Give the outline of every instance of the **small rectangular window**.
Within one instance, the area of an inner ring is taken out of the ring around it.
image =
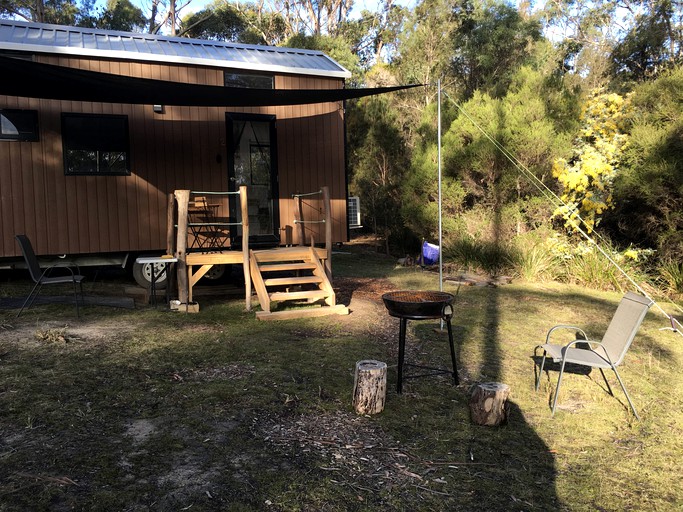
[[[31,141],[39,141],[38,130],[38,115],[36,110],[22,110],[2,109],[0,112],[0,140]]]
[[[257,89],[274,89],[274,78],[272,75],[252,73],[238,73],[227,71],[224,72],[224,86],[229,87],[254,88]]]
[[[118,115],[62,114],[62,134],[64,154],[65,175],[130,175],[129,156],[128,116]]]

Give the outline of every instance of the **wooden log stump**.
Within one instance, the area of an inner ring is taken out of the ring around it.
[[[363,360],[356,363],[354,380],[353,401],[354,410],[359,414],[376,414],[383,411],[386,397],[387,373],[387,367],[386,363],[374,360]]]
[[[490,382],[488,383],[481,383],[472,387],[469,403],[472,422],[478,425],[489,426],[497,426],[507,421],[509,412],[509,406],[507,402],[510,392],[510,387],[502,383]]]

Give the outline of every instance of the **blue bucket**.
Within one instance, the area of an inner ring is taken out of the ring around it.
[[[422,265],[433,265],[439,262],[439,251],[440,249],[438,245],[432,244],[424,240],[422,247]]]

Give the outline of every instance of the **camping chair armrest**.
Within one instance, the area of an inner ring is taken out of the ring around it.
[[[79,265],[75,263],[71,262],[68,262],[64,263],[59,263],[55,265],[53,265],[53,268],[66,268],[76,275],[81,275],[81,273]]]
[[[44,277],[50,276],[54,269],[66,269],[71,275],[74,279],[77,275],[81,275],[79,266],[77,264],[69,263],[70,264],[59,265],[61,264],[51,266],[46,268],[42,275]]]
[[[590,340],[578,339],[571,342],[564,347],[563,351],[579,343],[586,343],[590,346],[590,350],[598,354],[599,356],[604,358],[608,363],[612,364],[610,357],[602,342]],[[595,350],[599,348],[601,350]]]
[[[549,330],[546,339],[546,345],[550,342],[551,335],[555,330],[562,329],[566,329],[576,331],[574,332],[579,333],[585,338],[577,341],[586,341],[587,337],[586,333],[580,328],[576,326],[568,325],[557,325]]]

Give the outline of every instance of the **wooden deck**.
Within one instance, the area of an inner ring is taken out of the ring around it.
[[[228,264],[239,264],[243,263],[244,257],[242,251],[219,251],[217,252],[195,252],[187,253],[186,258],[186,265],[190,266]]]
[[[245,304],[247,311],[251,310],[252,283],[263,311],[258,315],[259,319],[270,320],[330,314],[349,314],[345,306],[337,305],[331,282],[332,224],[329,190],[326,186],[314,193],[297,195],[300,210],[303,196],[322,195],[324,206],[325,248],[315,248],[312,236],[310,246],[303,245],[251,251],[248,246],[249,234],[249,219],[247,207],[247,186],[241,186],[238,192],[202,192],[202,194],[239,195],[242,233],[242,251],[222,250],[188,251],[188,229],[197,226],[189,222],[191,190],[175,190],[169,197],[167,212],[168,223],[167,236],[167,254],[174,254],[177,260],[178,303],[198,310],[198,305],[193,303],[193,288],[204,275],[215,265],[241,264],[244,272]],[[303,301],[311,305],[321,301],[325,303],[320,311],[304,310],[271,312],[270,302]],[[303,216],[299,210],[295,223],[301,230],[301,239],[304,239]],[[285,275],[296,270],[296,276]],[[177,227],[174,221],[177,217]]]

